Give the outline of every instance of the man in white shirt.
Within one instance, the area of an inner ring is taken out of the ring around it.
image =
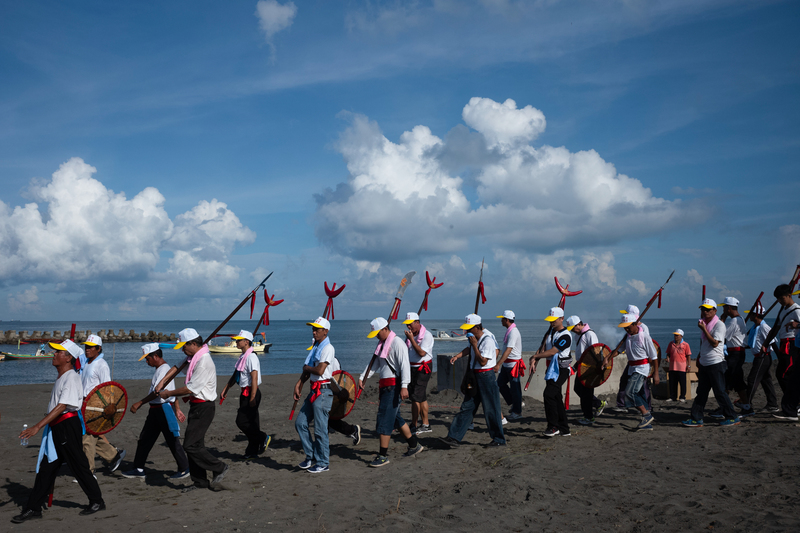
[[[547,423],[547,427],[542,435],[549,438],[559,435],[567,437],[571,435],[562,394],[562,387],[570,375],[572,337],[563,323],[564,317],[564,311],[559,307],[553,307],[544,320],[551,323],[543,351],[539,351],[530,358],[533,374],[540,359],[547,359],[547,370],[545,376],[545,388],[543,394],[543,398]]]
[[[86,342],[84,342],[86,364],[80,368],[81,381],[83,386],[83,396],[86,397],[97,385],[111,381],[110,370],[103,356],[102,349],[102,339],[96,335],[89,335]],[[118,468],[126,454],[125,450],[119,450],[111,444],[104,435],[98,436],[87,433],[82,438],[83,449],[93,475],[95,471],[95,455],[98,455],[109,464],[109,471],[113,472]]]
[[[625,407],[627,395],[626,393],[628,381],[630,374],[627,367],[620,376],[619,387],[616,402],[616,407],[612,409],[615,413],[627,413],[629,409]],[[650,389],[649,380],[645,380],[643,391],[646,399],[648,411],[652,411],[652,397]],[[634,315],[637,321],[640,314],[639,308],[636,305],[630,304],[625,309],[619,311],[622,315],[627,314]],[[649,335],[649,328],[645,323],[639,322],[638,327],[642,329]],[[654,372],[653,378],[656,385],[659,384],[659,377],[658,372]]]
[[[187,419],[180,408],[179,403],[173,397],[166,400],[157,397],[149,402],[148,414],[140,434],[134,460],[134,469],[122,472],[123,477],[144,480],[145,476],[144,468],[149,454],[158,438],[162,434],[177,464],[177,472],[169,477],[172,479],[182,479],[190,476],[188,459],[179,438],[180,434],[179,422],[183,422]],[[168,372],[170,367],[163,358],[163,354],[158,343],[150,343],[142,346],[143,354],[138,361],[144,359],[149,367],[155,368],[149,392],[153,392],[155,388]],[[142,406],[142,401],[133,404],[130,409],[131,413],[136,413]],[[166,387],[167,390],[175,390],[175,385],[172,380]]]
[[[315,321],[306,323],[311,326],[314,343],[306,359],[299,379],[295,386],[293,396],[295,401],[299,401],[303,384],[311,379],[311,390],[304,403],[295,422],[295,426],[306,457],[297,467],[313,474],[327,472],[329,468],[329,448],[328,421],[333,399],[333,394],[330,388],[330,381],[332,373],[332,364],[335,359],[335,350],[327,336],[331,326],[329,321],[323,317],[318,317]],[[312,440],[309,423],[314,422],[314,440]]]
[[[727,350],[725,379],[727,391],[735,391],[739,397],[738,403],[747,404],[747,387],[744,377],[743,365],[745,360],[746,338],[746,327],[745,322],[738,310],[739,300],[733,297],[726,297],[722,304],[723,312],[720,318],[726,325],[726,332],[725,345]]]
[[[711,299],[705,299],[700,307],[701,313],[701,318],[698,323],[698,327],[701,331],[701,340],[700,351],[697,359],[698,373],[698,382],[697,389],[691,412],[691,418],[682,422],[685,427],[699,427],[703,425],[703,413],[709,393],[712,389],[724,417],[719,424],[725,426],[738,425],[740,421],[725,389],[724,376],[726,368],[723,350],[726,331],[725,324],[716,316],[717,310],[717,303]]]
[[[467,331],[469,346],[450,359],[450,363],[454,364],[457,359],[464,357],[470,358],[469,364],[474,374],[474,391],[466,394],[459,410],[450,426],[447,437],[440,440],[450,447],[459,446],[473,420],[479,406],[483,404],[484,416],[489,435],[493,439],[485,446],[506,446],[506,441],[502,425],[500,395],[498,386],[493,371],[496,365],[497,353],[497,342],[493,334],[482,326],[481,317],[475,313],[466,316],[462,329]]]
[[[747,400],[741,409],[740,414],[745,417],[756,413],[752,404],[757,390],[760,383],[767,400],[767,404],[764,410],[776,414],[780,409],[770,371],[772,361],[771,350],[762,351],[762,345],[767,338],[771,329],[764,320],[765,311],[763,305],[759,302],[751,312],[749,317],[754,324],[748,335],[748,345],[753,353],[753,362],[747,378]]]
[[[408,449],[404,456],[409,457],[416,455],[424,449],[399,412],[400,401],[409,399],[408,386],[411,380],[408,350],[404,342],[390,330],[387,319],[379,317],[370,322],[371,331],[367,338],[378,338],[379,342],[375,350],[373,367],[366,366],[359,379],[359,389],[363,389],[363,382],[375,373],[379,374],[379,403],[377,415],[376,432],[379,436],[379,453],[368,466],[381,467],[389,463],[388,448],[392,431],[396,428],[407,441]]]
[[[521,335],[515,323],[515,313],[511,310],[505,310],[503,315],[498,316],[506,330],[503,341],[503,350],[495,367],[495,372],[500,372],[497,380],[499,391],[507,405],[511,406],[508,418],[510,420],[517,420],[521,418],[522,398],[521,378],[524,374],[526,367],[522,358],[522,346]]]
[[[418,313],[408,312],[404,323],[407,329],[405,333],[409,357],[411,376],[409,395],[412,405],[410,429],[414,434],[431,433],[428,415],[427,387],[432,371],[432,358],[434,342],[433,335],[422,325]],[[417,423],[420,418],[422,423],[418,427]]]
[[[82,489],[89,499],[89,505],[79,514],[88,515],[106,509],[97,480],[92,474],[81,444],[82,423],[78,413],[83,401],[82,383],[74,368],[74,363],[81,353],[80,348],[70,340],[66,340],[61,343],[48,343],[55,351],[51,364],[58,370],[58,377],[52,389],[47,415],[40,421],[20,434],[20,438],[29,438],[44,430],[37,465],[34,485],[27,501],[20,514],[12,518],[12,523],[22,523],[31,519],[42,518],[42,509],[63,463],[66,462]]]
[[[651,364],[656,365],[658,355],[648,330],[638,323],[639,315],[625,314],[618,327],[625,329],[626,333],[624,349],[628,362],[627,368],[628,380],[626,387],[626,401],[625,406],[629,408],[634,407],[640,411],[642,418],[638,426],[638,430],[652,430],[653,417],[647,404],[647,400],[644,393],[644,388],[650,372]],[[607,357],[606,362],[618,355],[616,348]],[[659,371],[655,366],[655,372]]]
[[[205,434],[213,421],[215,413],[216,388],[217,382],[216,369],[207,346],[194,328],[187,328],[179,332],[178,342],[174,349],[182,349],[187,358],[188,365],[185,386],[171,390],[163,388],[163,381],[157,386],[159,398],[166,399],[171,397],[186,396],[184,400],[189,402],[190,406],[183,446],[188,458],[191,478],[194,484],[184,489],[183,493],[200,488],[209,488],[213,490],[221,490],[221,482],[230,467],[213,455],[205,446]],[[209,484],[208,475],[209,470],[214,476]]]
[[[779,342],[778,361],[776,372],[777,380],[783,392],[783,396],[781,400],[781,412],[773,414],[774,417],[785,421],[798,421],[798,404],[800,400],[800,350],[796,343],[796,336],[797,330],[800,326],[800,307],[792,298],[792,287],[787,284],[782,284],[775,288],[774,295],[781,306],[767,341],[777,338]],[[762,351],[767,350],[763,346]]]
[[[244,459],[250,459],[264,453],[272,438],[260,429],[259,408],[262,396],[259,388],[261,381],[260,362],[258,356],[253,350],[253,333],[243,329],[237,335],[232,337],[242,354],[236,364],[237,379],[241,392],[236,419],[236,426],[248,437],[248,444],[244,453]],[[229,390],[230,385],[226,384],[220,396],[223,401]]]
[[[601,415],[606,406],[606,402],[599,399],[594,395],[594,388],[585,387],[576,376],[575,383],[573,389],[580,399],[580,404],[584,417],[577,421],[582,425],[591,425],[595,422],[595,417]],[[577,366],[583,354],[589,347],[599,343],[598,337],[588,324],[584,323],[578,316],[574,315],[565,320],[565,324],[568,331],[578,336],[575,342],[576,365],[575,369],[577,374]]]

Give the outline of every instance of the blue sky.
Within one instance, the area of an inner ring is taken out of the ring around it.
[[[267,271],[276,271],[267,288],[285,301],[272,318],[312,319],[324,306],[323,281],[349,285],[337,301],[337,318],[367,318],[387,313],[400,276],[412,268],[420,274],[406,294],[414,311],[422,298],[425,269],[445,283],[431,298],[431,317],[458,317],[471,311],[480,260],[486,257],[487,314],[511,308],[524,318],[543,316],[558,299],[552,276],[585,291],[567,310],[601,318],[630,302],[642,305],[675,268],[659,318],[694,316],[703,283],[712,297],[735,296],[746,302],[788,280],[800,258],[797,199],[800,134],[798,4],[791,2],[684,1],[559,2],[547,1],[269,2],[143,2],[111,5],[106,2],[4,2],[0,9],[0,257],[0,319],[149,319],[222,317]]]

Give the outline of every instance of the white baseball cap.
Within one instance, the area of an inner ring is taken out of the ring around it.
[[[251,341],[253,341],[253,334],[249,331],[244,330],[240,330],[240,332],[235,336],[230,337],[235,340],[245,339]]]
[[[684,336],[684,331],[681,329],[677,329],[672,333],[676,335]]]
[[[88,336],[86,342],[81,343],[84,345],[91,346],[98,346],[102,347],[103,342],[100,336],[96,335],[93,334]]]
[[[367,338],[373,338],[377,336],[378,332],[388,325],[387,320],[382,317],[378,317],[372,320],[370,324],[371,328],[371,332],[367,336]]]
[[[566,319],[564,323],[568,330],[571,331],[573,330],[574,326],[581,322],[581,320],[577,315],[573,315]]]
[[[639,316],[640,312],[638,307],[634,305],[628,305],[626,309],[624,310],[620,310],[620,313],[625,314],[632,314],[638,316]]]
[[[559,307],[551,307],[549,314],[544,320],[549,322],[553,322],[559,318],[564,318],[564,310]]]
[[[463,330],[467,330],[471,329],[475,326],[481,324],[481,317],[476,314],[470,314],[465,317],[465,322],[459,327]]]
[[[56,350],[63,351],[67,351],[73,358],[78,359],[83,354],[83,350],[75,343],[71,339],[67,339],[59,343],[48,342],[48,345],[52,348]]]
[[[499,316],[496,317],[499,318],[505,318],[511,320],[515,320],[515,314],[513,311],[509,310],[505,310],[503,314]]]
[[[733,297],[725,297],[722,304],[719,304],[719,306],[727,306],[738,307],[740,302],[739,301],[739,300]]]
[[[617,327],[623,328],[629,326],[634,323],[638,320],[638,315],[629,313],[623,316],[620,323]]]
[[[406,315],[406,320],[402,323],[407,325],[419,320],[420,320],[420,318],[418,314],[413,312],[408,312]]]
[[[157,343],[149,343],[142,346],[142,350],[143,354],[138,361],[145,359],[149,355],[159,350],[161,346]]]
[[[323,317],[318,317],[315,321],[311,322],[307,322],[306,324],[315,328],[330,330],[330,322]],[[251,339],[252,341],[252,336]]]
[[[710,309],[715,309],[717,308],[717,304],[713,299],[707,298],[706,299],[702,301],[704,302],[698,307]]]
[[[173,349],[179,349],[183,347],[186,342],[199,338],[200,336],[195,329],[191,328],[185,328],[179,332],[178,337],[178,342]]]

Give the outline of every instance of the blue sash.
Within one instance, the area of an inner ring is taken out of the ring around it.
[[[557,381],[559,377],[560,371],[559,363],[558,358],[558,352],[552,356],[545,375],[545,380],[550,380]]]
[[[44,427],[42,434],[42,438],[36,466],[36,473],[38,474],[43,457],[47,457],[49,463],[51,463],[58,458],[50,426],[49,424]]]
[[[172,433],[175,437],[180,437],[180,427],[172,406],[171,402],[166,402],[161,404],[163,410],[168,423],[169,428]]]
[[[755,345],[755,339],[760,326],[754,326],[749,330],[747,340],[747,345],[752,349],[754,349]]]
[[[80,420],[82,432],[82,436],[86,434],[86,429],[84,420],[82,412],[81,413],[80,409],[76,411]]]
[[[315,343],[305,361],[305,365],[314,367],[319,361],[319,355],[322,349],[331,343],[327,337],[320,343]]]

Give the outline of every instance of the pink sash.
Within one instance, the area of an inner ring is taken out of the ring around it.
[[[383,343],[379,343],[376,348],[374,355],[379,355],[381,358],[386,359],[388,355],[391,344],[394,339],[397,335],[391,330],[386,339]]]
[[[418,344],[420,344],[420,346],[423,341],[426,330],[426,329],[424,325],[420,325],[420,330],[418,335],[416,339]],[[409,349],[411,348],[411,341],[407,338],[406,343],[406,344]]]
[[[235,369],[240,372],[244,370],[247,358],[253,351],[253,347],[251,347],[243,353],[238,360],[235,366]]]
[[[507,330],[504,336],[503,344],[506,345],[508,338],[509,335],[512,329],[516,328],[516,324],[514,323],[512,323],[507,329]]]
[[[191,358],[187,358],[190,362],[189,367],[186,373],[186,381],[192,380],[191,379],[192,374],[197,363],[204,354],[208,354],[209,352],[208,346],[205,343]]]

